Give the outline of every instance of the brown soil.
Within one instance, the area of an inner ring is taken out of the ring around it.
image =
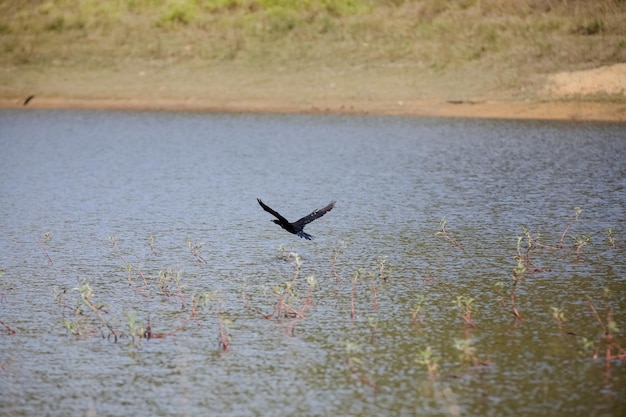
[[[425,116],[523,119],[626,121],[626,63],[593,70],[554,74],[541,82],[534,99],[517,100],[504,94],[492,95],[487,98],[457,98],[434,87],[421,89],[427,93],[417,98],[403,94],[406,89],[401,80],[388,78],[380,74],[369,74],[354,77],[350,74],[328,75],[312,73],[283,78],[259,74],[255,77],[222,70],[214,73],[176,74],[152,74],[147,70],[134,71],[130,80],[128,73],[89,73],[67,74],[62,71],[55,75],[54,70],[50,70],[45,83],[27,82],[28,88],[13,85],[12,91],[0,95],[0,107],[23,107],[27,96],[35,94],[26,106],[36,108],[69,108],[230,112],[326,113],[387,114]],[[37,74],[20,74],[19,79],[37,79]],[[203,78],[207,81],[201,85],[189,81]]]
[[[546,86],[547,92],[560,97],[601,94],[616,95],[626,96],[626,63],[606,66],[590,70],[570,72],[563,72],[555,74],[549,77]]]

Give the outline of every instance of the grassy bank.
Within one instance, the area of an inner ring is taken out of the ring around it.
[[[125,0],[99,2],[86,0],[22,1],[1,0],[0,11],[0,96],[11,97],[32,94],[93,98],[159,97],[164,98],[211,97],[222,101],[242,96],[252,100],[270,96],[314,102],[333,96],[373,101],[385,97],[403,101],[419,98],[473,99],[496,98],[519,99],[540,98],[539,89],[547,73],[592,68],[626,61],[626,0],[569,1],[563,0],[454,0],[450,1],[422,0],[309,0],[296,3],[284,0]]]

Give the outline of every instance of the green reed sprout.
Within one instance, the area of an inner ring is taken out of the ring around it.
[[[228,351],[229,347],[232,340],[232,337],[230,333],[230,329],[232,322],[232,320],[225,318],[222,312],[218,310],[217,314],[218,320],[218,331],[219,345],[222,351]]]
[[[384,281],[387,281],[389,277],[389,273],[388,272],[389,268],[387,265],[387,256],[382,256],[378,258],[378,277]]]
[[[612,228],[608,228],[607,231],[607,233],[609,244],[611,247],[615,247],[616,243],[614,233],[613,235],[613,230]]]
[[[51,232],[47,231],[41,241],[41,244],[49,264],[53,267],[54,263],[50,255],[49,254],[47,246],[49,241],[51,240]]]
[[[455,348],[460,351],[459,359],[463,363],[465,363],[473,366],[478,364],[479,360],[476,355],[477,349],[473,346],[474,342],[474,338],[469,337],[464,339],[455,339],[454,344]]]
[[[12,289],[14,287],[9,283],[7,282],[3,279],[1,282],[2,291],[0,294],[0,303],[6,301],[7,297],[8,291]],[[0,325],[4,327],[7,331],[10,334],[14,334],[17,332],[1,320],[0,321]],[[1,279],[4,275],[4,271],[0,269],[0,277]]]
[[[467,325],[473,328],[477,326],[471,321],[471,316],[474,309],[474,298],[462,296],[457,296],[455,303],[461,314],[463,319]]]
[[[136,338],[147,338],[148,331],[141,322],[137,321],[137,317],[135,312],[123,313],[127,321],[128,334],[131,338],[133,345],[136,341]]]
[[[609,302],[611,295],[610,289],[604,287],[603,294],[606,301],[606,317],[603,321],[596,307],[589,296],[587,296],[589,306],[593,313],[602,331],[603,336],[601,341],[604,345],[605,351],[605,372],[607,375],[610,371],[611,361],[615,359],[626,359],[626,350],[618,342],[615,336],[620,331],[613,317],[613,310]],[[596,345],[593,357],[597,359],[600,346]]]
[[[461,250],[464,250],[464,247],[453,239],[447,232],[445,229],[447,222],[444,216],[441,220],[439,226],[440,226],[440,230],[433,235],[437,236],[441,236],[444,237],[447,241],[455,246]]]
[[[331,271],[336,280],[337,284],[341,284],[342,281],[336,269],[338,257],[343,254],[347,246],[344,241],[340,240],[337,245],[333,247],[333,255],[331,261]]]
[[[351,280],[352,285],[351,296],[351,320],[356,320],[356,291],[358,283],[360,277],[365,271],[361,268],[356,268],[353,276]]]
[[[582,208],[580,207],[574,207],[575,213],[570,220],[566,226],[563,232],[559,241],[559,247],[562,248],[564,247],[564,244],[563,244],[565,237],[574,223],[578,220],[579,217],[582,212]]]
[[[159,271],[157,283],[159,289],[165,296],[178,298],[181,303],[181,309],[185,309],[186,305],[185,301],[188,297],[182,293],[186,285],[181,284],[182,272],[171,268]]]
[[[423,306],[426,300],[426,296],[423,294],[418,294],[417,299],[414,304],[412,314],[412,322],[415,323],[420,315]]]
[[[136,271],[138,275],[142,278],[145,287],[147,284],[147,279],[139,268],[134,267],[130,262],[125,259],[120,250],[116,238],[113,236],[109,236],[109,240],[110,240],[113,246],[115,252],[119,259],[123,262],[128,273],[128,278],[129,285],[139,293],[143,295],[148,295],[145,290],[138,287],[134,284],[133,279],[132,272]]]
[[[82,307],[82,302],[78,299],[75,307],[68,306],[66,298],[67,290],[59,291],[57,289],[53,288],[52,292],[56,302],[62,309],[62,315],[64,327],[72,334],[76,336],[80,335],[82,332],[84,317]],[[74,312],[74,321],[67,319],[65,315],[65,310],[68,309]]]
[[[551,314],[553,318],[557,323],[559,328],[559,330],[563,331],[562,326],[563,324],[566,320],[564,312],[562,308],[558,307],[551,307],[550,310],[551,310]]]
[[[430,346],[428,346],[424,349],[418,351],[415,361],[417,364],[425,366],[427,370],[428,374],[431,379],[436,379],[439,375],[439,367],[438,363],[439,359],[433,355],[433,352]]]
[[[571,238],[575,241],[574,245],[576,249],[576,254],[579,255],[584,247],[592,240],[589,236],[582,234],[584,235],[578,236],[574,236]]]
[[[113,336],[116,343],[119,339],[119,335],[109,320],[104,318],[104,314],[108,314],[108,311],[104,308],[108,305],[104,302],[96,302],[93,297],[94,293],[93,289],[87,281],[83,280],[79,286],[72,289],[72,291],[79,293],[81,302],[95,315],[99,322],[109,330],[109,336]],[[80,311],[77,307],[76,312]]]
[[[317,285],[317,280],[313,275],[309,276],[305,279],[307,284],[307,294],[303,297],[299,296],[296,283],[299,278],[302,265],[302,260],[300,255],[294,252],[290,252],[287,258],[293,262],[291,264],[294,269],[294,273],[291,280],[276,285],[263,287],[263,293],[264,297],[273,296],[276,300],[273,311],[269,314],[265,314],[260,308],[252,306],[247,291],[248,285],[246,281],[242,290],[242,298],[245,308],[268,319],[274,318],[278,320],[282,318],[290,318],[294,320],[287,330],[292,333],[296,321],[304,318],[306,310],[312,305],[312,295]]]
[[[195,243],[193,242],[189,239],[187,239],[187,244],[190,251],[192,255],[196,258],[198,262],[205,264],[209,263],[200,255],[200,249],[206,244],[199,242],[200,243]]]
[[[361,351],[361,347],[359,344],[349,341],[344,342],[346,357],[346,365],[352,377],[364,385],[368,386],[374,390],[374,394],[378,392],[379,388],[373,380],[368,376],[363,368],[365,367],[364,361],[357,355]]]
[[[379,340],[380,338],[379,330],[378,326],[378,322],[377,318],[372,316],[368,316],[367,318],[368,322],[368,325],[370,329],[370,342],[373,343]]]
[[[516,264],[515,268],[513,270],[513,279],[518,280],[523,277],[527,270],[526,267],[525,256],[521,252],[521,246],[520,248],[522,237],[518,237],[517,250],[517,254],[515,258]]]

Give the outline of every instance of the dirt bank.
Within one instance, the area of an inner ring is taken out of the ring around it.
[[[517,119],[560,120],[615,121],[626,122],[626,104],[610,103],[576,102],[571,101],[559,102],[501,102],[495,101],[473,102],[458,102],[431,100],[404,102],[353,102],[326,100],[323,106],[293,105],[283,103],[270,99],[238,100],[225,104],[217,104],[209,100],[147,99],[80,99],[52,97],[35,97],[28,103],[28,108],[145,110],[217,112],[294,113],[331,113],[409,115],[418,116]],[[21,100],[0,100],[0,107],[9,108],[24,108]]]
[[[402,97],[402,83],[372,76],[352,81],[349,76],[313,85],[303,76],[299,81],[282,82],[288,87],[280,87],[280,81],[272,79],[267,82],[241,82],[247,77],[223,71],[222,79],[213,78],[212,88],[183,84],[181,77],[168,76],[136,88],[110,89],[110,85],[141,86],[130,78],[116,79],[106,74],[90,75],[81,74],[63,78],[47,77],[45,85],[24,92],[13,98],[0,98],[0,108],[57,108],[235,112],[318,113],[383,114],[446,117],[564,120],[626,121],[626,63],[585,71],[559,73],[545,78],[535,99],[517,100],[513,98],[487,98],[451,99],[448,91],[433,90],[424,98]],[[186,74],[184,79],[199,79],[206,75]],[[145,74],[139,73],[136,77],[146,78]],[[25,106],[25,99],[33,95]],[[359,89],[360,84],[368,87]]]
[[[547,93],[559,97],[578,97],[586,95],[597,95],[601,94],[612,95],[620,95],[626,98],[626,63],[622,63],[583,71],[567,72],[561,72],[548,77],[545,89]]]

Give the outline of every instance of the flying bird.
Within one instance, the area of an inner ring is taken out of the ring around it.
[[[311,241],[314,237],[308,234],[303,231],[305,225],[321,217],[334,208],[335,201],[333,201],[323,208],[315,210],[307,216],[303,217],[295,222],[291,223],[280,214],[265,204],[260,199],[256,198],[258,202],[265,211],[273,215],[276,219],[271,221],[280,226],[287,231],[300,237]]]

